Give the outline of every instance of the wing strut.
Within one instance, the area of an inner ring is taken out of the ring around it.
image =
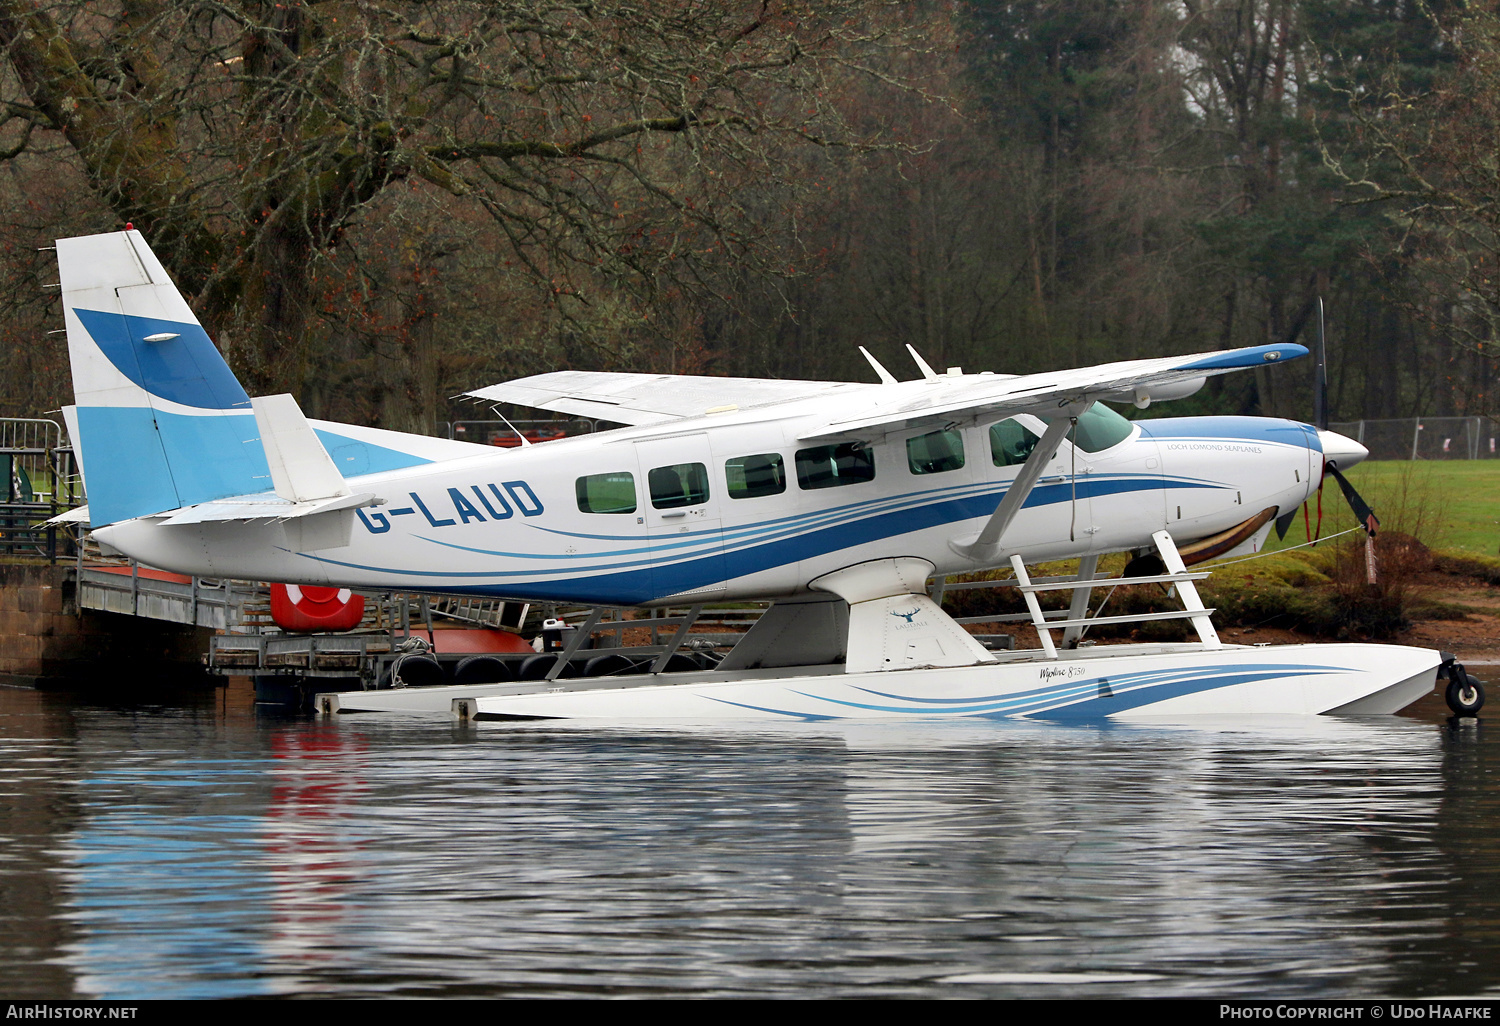
[[[980,563],[992,561],[1000,551],[999,541],[1040,478],[1046,464],[1056,452],[1063,437],[1076,421],[1076,417],[1061,416],[1048,422],[1048,426],[1041,439],[1030,454],[994,512],[977,536],[971,539],[952,539],[949,544],[951,549],[962,556]]]

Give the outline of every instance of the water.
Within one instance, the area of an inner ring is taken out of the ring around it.
[[[805,725],[752,729],[455,724],[443,717],[346,716],[332,721],[258,716],[242,693],[111,706],[72,696],[0,688],[0,996],[110,998],[305,996],[994,996],[1347,998],[1495,994],[1500,988],[1500,832],[1495,749],[1483,724],[1400,718],[1138,727],[1003,723]]]

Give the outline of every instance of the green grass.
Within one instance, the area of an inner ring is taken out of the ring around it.
[[[1357,465],[1346,477],[1374,509],[1384,530],[1411,534],[1435,549],[1492,557],[1500,553],[1500,460],[1467,460],[1463,461],[1373,461]],[[1323,487],[1323,532],[1324,537],[1357,525],[1335,481],[1330,478]],[[1273,530],[1268,548],[1277,549],[1307,541],[1300,513],[1283,541],[1277,542]],[[1316,518],[1316,499],[1308,510]]]

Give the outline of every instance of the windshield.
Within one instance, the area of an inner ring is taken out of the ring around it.
[[[1073,437],[1078,448],[1086,452],[1095,453],[1111,447],[1125,440],[1131,433],[1133,425],[1117,412],[1097,401],[1086,413],[1079,417]]]

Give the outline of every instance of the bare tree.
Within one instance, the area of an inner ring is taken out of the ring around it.
[[[902,19],[886,9],[848,0],[808,5],[781,2],[702,4],[657,0],[612,4],[510,0],[115,0],[0,1],[0,159],[39,162],[60,146],[104,209],[143,228],[256,390],[299,389],[307,369],[309,319],[332,254],[354,225],[391,207],[381,202],[396,185],[441,196],[451,211],[482,212],[508,241],[508,254],[566,318],[586,309],[604,285],[623,288],[647,307],[711,288],[713,265],[727,258],[752,262],[791,231],[786,221],[745,206],[743,188],[781,179],[788,145],[846,146],[879,143],[852,130],[836,103],[848,74],[892,77],[879,69],[883,51],[910,48]]]

